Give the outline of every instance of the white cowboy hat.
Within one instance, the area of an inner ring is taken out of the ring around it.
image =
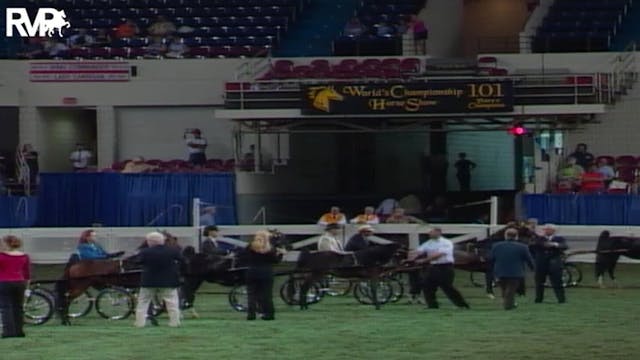
[[[368,231],[370,232],[374,232],[374,228],[370,225],[366,224],[358,227],[358,232]]]

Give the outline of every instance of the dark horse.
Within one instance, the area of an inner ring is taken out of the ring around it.
[[[136,255],[120,260],[104,259],[106,260],[79,260],[77,255],[73,254],[70,258],[64,270],[62,278],[57,281],[55,285],[55,291],[56,295],[55,304],[56,310],[60,318],[63,325],[71,325],[68,314],[69,306],[74,299],[81,295],[88,289],[92,287],[98,289],[102,289],[111,286],[115,286],[127,288],[137,288],[140,286],[141,274]],[[166,236],[165,244],[168,246],[178,246],[176,237],[166,232],[161,232]],[[138,249],[146,247],[145,241]]]
[[[609,231],[603,231],[599,237],[596,249],[595,273],[599,286],[604,287],[604,275],[606,271],[609,275],[610,279],[615,283],[615,268],[620,256],[625,256],[634,259],[640,259],[640,238],[617,236],[610,236]]]
[[[371,246],[365,249],[355,252],[354,255],[344,255],[326,251],[318,252],[301,251],[295,271],[304,273],[300,289],[299,299],[300,309],[308,309],[307,294],[312,284],[322,279],[328,274],[343,278],[351,278],[366,279],[371,281],[371,294],[376,310],[380,308],[377,298],[377,282],[386,270],[384,266],[393,258],[400,248],[400,244],[394,242],[388,244]],[[353,265],[353,257],[356,261],[356,266]]]

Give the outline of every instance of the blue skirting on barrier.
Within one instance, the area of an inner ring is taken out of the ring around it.
[[[610,195],[604,194],[600,195],[596,194],[535,194],[523,196],[523,203],[527,216],[536,218],[542,223],[552,223],[572,225],[640,225],[640,196],[620,194]]]
[[[97,223],[107,226],[188,226],[192,223],[192,199],[196,197],[217,207],[215,219],[218,224],[236,224],[235,189],[235,178],[233,174],[128,174],[106,173],[45,173],[40,175],[40,184],[38,198],[0,197],[0,227],[22,227],[31,226],[54,227],[85,227]]]

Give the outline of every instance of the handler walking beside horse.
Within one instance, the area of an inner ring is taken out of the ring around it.
[[[165,245],[165,236],[158,232],[152,232],[146,235],[146,241],[149,247],[141,250],[138,254],[139,261],[142,266],[142,275],[136,310],[136,314],[135,327],[144,327],[146,323],[146,319],[150,303],[154,297],[158,297],[164,301],[169,317],[169,327],[180,327],[180,314],[178,293],[177,289],[179,285],[179,272],[183,259],[180,253],[179,249]]]
[[[524,278],[524,266],[527,265],[532,271],[534,268],[533,260],[527,246],[523,244],[516,242],[518,234],[517,229],[508,229],[505,233],[505,240],[494,244],[491,250],[490,259],[493,264],[493,270],[492,272],[497,279],[502,292],[503,306],[505,310],[511,310],[516,307],[515,300],[515,295],[518,288]]]
[[[556,231],[556,225],[548,224],[543,227],[543,236],[537,238],[532,248],[534,250],[536,267],[535,277],[536,289],[535,303],[542,303],[544,295],[544,284],[548,276],[556,296],[558,303],[566,303],[565,292],[562,283],[563,259],[564,252],[568,247],[565,239],[555,235]]]
[[[414,255],[413,259],[425,258],[421,262],[427,262],[431,264],[426,271],[426,275],[423,281],[423,290],[426,303],[428,308],[435,309],[440,307],[436,299],[436,292],[439,287],[454,305],[460,308],[469,308],[468,304],[464,299],[461,294],[453,285],[455,275],[454,266],[453,243],[449,240],[443,237],[441,229],[437,228],[433,228],[429,234],[430,239],[418,247]]]

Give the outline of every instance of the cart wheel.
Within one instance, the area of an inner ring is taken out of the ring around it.
[[[241,312],[246,312],[248,305],[248,293],[246,285],[238,285],[233,288],[229,293],[228,298],[229,303],[234,310]]]
[[[96,297],[95,304],[96,310],[100,316],[106,319],[117,320],[125,319],[133,313],[134,309],[134,297],[129,291],[123,288],[115,287],[109,287],[111,288],[106,288],[100,291]]]
[[[321,289],[322,293],[331,296],[345,296],[351,291],[352,283],[349,279],[345,279],[336,277],[331,275],[327,275],[321,283]]]
[[[25,323],[33,325],[40,325],[46,323],[52,316],[54,311],[53,302],[46,292],[43,292],[39,290],[27,290],[23,307],[24,311],[24,319]]]
[[[369,281],[362,281],[357,283],[356,284],[354,290],[354,296],[358,302],[362,304],[369,305],[373,305],[374,303],[373,294],[371,290],[371,286]],[[380,280],[377,287],[376,296],[378,304],[385,304],[390,301],[393,296],[393,288],[389,280]]]
[[[290,277],[287,281],[283,283],[280,289],[280,295],[283,301],[288,305],[299,305],[300,291],[301,280]],[[307,304],[314,304],[320,301],[322,297],[322,293],[319,288],[317,284],[311,284],[307,293]]]
[[[404,295],[404,286],[402,281],[398,279],[388,279],[390,286],[391,284],[392,291],[392,295],[389,301],[394,303],[399,301]]]
[[[72,300],[69,305],[68,316],[71,318],[77,318],[82,317],[86,315],[91,311],[93,307],[94,299],[89,291],[85,291],[84,293]]]

